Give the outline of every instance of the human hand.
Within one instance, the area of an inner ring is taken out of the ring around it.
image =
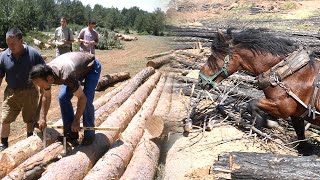
[[[39,119],[38,122],[39,129],[42,131],[47,127],[47,124],[45,120],[43,119]]]
[[[71,131],[74,132],[79,132],[81,130],[80,125],[80,120],[78,120],[74,119],[71,126]]]

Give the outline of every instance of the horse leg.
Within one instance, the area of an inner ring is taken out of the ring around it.
[[[291,117],[292,124],[294,128],[298,138],[298,140],[305,140],[305,129],[304,120],[302,118],[298,117]],[[311,155],[313,150],[313,146],[309,143],[306,141],[301,141],[297,147],[300,154],[307,155]]]
[[[262,99],[254,99],[250,101],[247,105],[247,111],[251,114],[254,119],[255,125],[257,128],[266,127],[272,128],[275,127],[279,126],[279,124],[277,122],[273,121],[267,119],[268,115],[264,113],[267,112],[267,113],[274,112],[278,112],[276,104],[274,103],[270,100],[264,98]],[[280,116],[275,116],[278,117]]]

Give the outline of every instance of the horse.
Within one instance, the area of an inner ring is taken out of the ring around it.
[[[254,76],[258,79],[258,85],[265,95],[265,98],[251,100],[247,105],[247,109],[256,120],[256,124],[260,126],[264,125],[266,121],[264,111],[274,117],[286,119],[290,117],[297,136],[299,140],[305,140],[305,129],[304,120],[316,125],[320,125],[320,104],[319,99],[320,89],[319,59],[290,40],[285,38],[276,36],[265,29],[248,29],[233,33],[234,29],[228,28],[225,34],[219,31],[212,42],[211,53],[206,62],[200,69],[199,78],[199,82],[202,88],[209,89],[219,85],[222,81],[232,74],[240,70],[246,71]],[[308,142],[301,142],[298,147],[298,151],[306,154]]]

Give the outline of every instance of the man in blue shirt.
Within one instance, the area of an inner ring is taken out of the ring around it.
[[[7,83],[4,93],[4,99],[2,105],[1,134],[1,138],[0,151],[2,151],[8,147],[8,137],[10,133],[10,125],[22,110],[23,121],[27,124],[27,137],[31,136],[34,128],[33,126],[37,115],[36,111],[38,106],[39,96],[38,90],[29,79],[29,73],[32,67],[38,64],[46,64],[37,50],[23,43],[22,32],[17,28],[10,28],[6,34],[6,41],[8,48],[0,55],[0,86],[4,77]]]

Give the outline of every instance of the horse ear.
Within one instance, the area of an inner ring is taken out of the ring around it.
[[[223,34],[219,29],[217,32],[217,38],[219,41],[224,43],[225,41],[226,43],[226,39]]]

